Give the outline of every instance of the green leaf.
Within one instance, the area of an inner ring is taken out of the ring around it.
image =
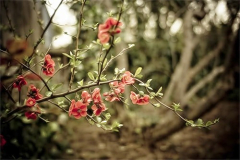
[[[149,79],[148,81],[147,79],[146,86],[147,87],[149,87],[152,80],[153,79]]]
[[[60,84],[56,84],[51,87],[51,90],[54,91],[61,86],[62,86],[62,83],[58,83]]]
[[[135,44],[128,44],[128,47],[131,48],[135,46]]]
[[[83,78],[80,82],[76,82],[80,85],[78,86],[83,86],[83,80],[84,82]]]
[[[62,54],[71,59],[73,59],[73,57],[72,57],[66,53],[62,53]]]
[[[119,69],[117,68],[114,69],[114,74],[117,74],[115,75],[119,74]]]
[[[88,72],[88,75],[91,80],[94,80],[94,75],[90,72]]]
[[[109,120],[111,116],[111,114],[110,113],[106,113],[105,116],[106,119]]]
[[[213,122],[209,121],[206,123],[206,126],[209,126],[213,124]]]
[[[154,103],[154,107],[158,108],[159,107],[162,105],[160,103],[156,103],[155,105]]]
[[[138,67],[134,75],[135,77],[141,73],[142,69],[142,67]]]
[[[202,119],[199,118],[196,123],[198,125],[203,125],[204,124]]]
[[[120,42],[121,42],[121,37],[119,37],[114,40],[114,44],[116,44]]]
[[[219,122],[219,118],[217,119],[216,120],[215,118],[214,123],[218,123]]]
[[[106,58],[103,63],[103,68],[106,66],[108,59]]]
[[[105,43],[104,45],[103,43],[103,47],[106,49],[109,49],[110,48],[110,44],[109,43]]]
[[[46,97],[50,97],[53,93],[54,92],[49,91],[48,90],[45,94]]]
[[[102,120],[102,118],[100,117],[96,117],[96,120],[99,122],[103,121]]]
[[[138,74],[138,75],[134,77],[141,79],[143,76],[144,75]]]

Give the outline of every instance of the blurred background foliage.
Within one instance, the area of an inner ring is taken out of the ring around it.
[[[171,105],[171,102],[180,103],[184,110],[182,114],[187,118],[195,120],[200,117],[210,120],[220,117],[220,123],[215,126],[210,131],[185,128],[185,124],[172,113],[163,108],[156,109],[150,106],[131,106],[127,110],[122,103],[106,103],[113,118],[125,124],[119,133],[107,133],[98,128],[87,123],[84,119],[74,120],[57,108],[46,103],[40,104],[47,112],[42,116],[52,122],[47,123],[40,119],[33,121],[29,121],[20,114],[17,118],[5,124],[1,124],[1,133],[8,142],[1,150],[1,157],[12,159],[51,159],[55,158],[112,159],[132,158],[137,159],[155,159],[172,158],[179,159],[194,158],[198,159],[211,158],[238,158],[239,141],[238,137],[239,117],[238,109],[239,105],[239,26],[240,18],[238,1],[223,0],[219,1],[213,0],[180,0],[152,0],[148,1],[140,0],[126,0],[121,21],[123,23],[120,43],[115,46],[110,54],[115,55],[129,44],[136,45],[117,59],[106,71],[108,78],[114,74],[114,67],[125,68],[133,73],[139,67],[143,67],[143,82],[152,79],[151,86],[156,91],[162,85],[165,95],[163,102]],[[87,72],[97,70],[97,60],[99,55],[100,47],[92,42],[97,40],[97,24],[103,23],[109,15],[117,17],[118,12],[121,1],[102,0],[96,1],[88,0],[84,8],[84,23],[79,41],[80,49],[92,44],[92,48],[82,55],[83,59],[77,70],[75,77],[75,83],[81,80],[88,81]],[[52,36],[63,34],[72,35],[63,25],[52,24]],[[69,0],[65,2],[76,17],[78,17],[81,1]],[[72,42],[66,47],[57,46],[67,53],[75,49],[75,38],[71,36]],[[9,107],[8,100],[1,93],[1,113]],[[32,1],[37,5],[43,7],[52,3],[45,1]],[[68,69],[67,76],[64,84],[68,85],[70,74]],[[23,2],[8,2],[9,10],[12,3],[33,3],[25,1]],[[223,136],[231,136],[228,142],[223,140]],[[100,88],[104,91],[109,90],[107,85]],[[70,100],[77,95],[69,95]],[[68,109],[69,105],[66,101],[65,108]],[[1,32],[8,32],[1,27]],[[33,9],[29,14],[35,14]],[[8,38],[1,36],[3,40]],[[27,18],[23,16],[18,18]],[[3,26],[8,24],[0,24]]]

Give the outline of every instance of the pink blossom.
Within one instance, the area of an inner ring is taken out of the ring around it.
[[[55,71],[55,67],[54,69],[55,65],[55,62],[54,62],[49,54],[48,53],[45,57],[45,60],[43,65],[42,68],[43,73],[48,76],[53,76]]]
[[[87,113],[87,105],[83,103],[80,101],[75,102],[75,100],[72,100],[71,103],[71,105],[69,109],[69,116],[73,115],[76,119],[78,119],[82,117],[86,117]]]
[[[19,92],[21,90],[22,86],[27,84],[27,83],[23,76],[18,76],[14,83],[13,84],[13,88],[18,88]]]
[[[122,25],[122,23],[117,21],[116,19],[115,21],[115,19],[111,17],[109,18],[105,21],[105,23],[99,25],[98,32],[98,37],[101,43],[103,44],[108,42],[111,36],[112,35],[117,34],[121,32],[121,29],[118,27]]]
[[[95,88],[93,91],[92,96],[93,103],[97,104],[95,103],[101,103],[102,101],[101,97],[100,90],[99,88]]]
[[[150,99],[149,95],[145,95],[141,96],[140,95],[135,93],[136,92],[131,91],[130,98],[131,99],[133,104],[144,105],[148,104]]]
[[[106,110],[105,104],[103,103],[99,103],[101,104],[94,104],[91,108],[96,116],[102,115],[101,114],[102,112]]]
[[[106,98],[104,99],[107,101],[111,102],[116,101],[120,101],[120,98],[116,96],[116,94],[112,92],[107,92],[103,94]]]
[[[138,98],[139,100],[139,94],[138,96],[135,92],[131,91],[130,98],[131,99],[133,104],[137,104]]]
[[[29,86],[28,97],[30,97],[36,100],[41,99],[43,96],[39,93],[39,89],[38,89],[33,85],[31,85]]]
[[[89,105],[89,104],[92,100],[91,96],[87,91],[83,91],[81,95],[82,99],[82,102],[87,105]]]
[[[29,111],[25,112],[25,117],[26,115],[27,119],[33,119],[33,120],[37,119],[37,114],[34,112]]]
[[[132,76],[131,72],[127,71],[126,70],[122,77],[122,81],[121,79],[122,83],[123,83],[127,85],[134,84],[135,82],[135,80]]]
[[[26,106],[31,107],[32,107],[36,104],[36,100],[30,97],[29,97],[26,102]]]
[[[119,95],[117,94],[124,93],[125,89],[125,84],[121,82],[115,81],[113,82],[112,82],[109,84],[112,89],[113,87],[115,94],[116,94]]]

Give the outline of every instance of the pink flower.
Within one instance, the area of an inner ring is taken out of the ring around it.
[[[139,98],[137,102],[138,105],[145,105],[149,103],[149,99],[150,99],[149,95],[144,95],[144,96]]]
[[[105,32],[99,32],[98,35],[98,37],[101,43],[104,44],[108,42],[110,38],[110,34]]]
[[[6,141],[2,135],[0,135],[0,141],[1,139],[0,144],[0,146],[3,147],[6,143]]]
[[[120,101],[120,98],[118,97],[117,96],[115,93],[109,92],[105,92],[107,93],[102,94],[106,97],[105,100],[111,102],[116,101]]]
[[[45,60],[43,65],[42,68],[43,73],[48,76],[53,76],[55,71],[55,67],[54,69],[55,65],[55,62],[54,62],[49,54],[48,53],[45,57]]]
[[[31,107],[32,107],[36,104],[36,100],[30,97],[29,97],[26,102],[26,106]]]
[[[28,97],[30,97],[36,100],[41,99],[43,96],[39,93],[39,89],[38,89],[33,85],[31,85],[29,86]]]
[[[20,91],[22,86],[27,84],[27,83],[24,78],[23,76],[18,76],[14,83],[13,84],[13,88],[18,88],[19,92]]]
[[[103,103],[99,103],[101,104],[94,104],[91,108],[96,116],[102,115],[101,114],[102,112],[106,110],[105,104]]]
[[[139,100],[139,94],[138,96],[135,92],[131,91],[130,98],[131,99],[133,104],[137,104],[138,98]]]
[[[83,103],[80,101],[75,102],[75,100],[72,100],[71,103],[71,105],[69,109],[69,116],[73,115],[76,119],[78,119],[82,117],[86,117],[87,113],[87,105]]]
[[[123,83],[127,85],[134,84],[135,82],[135,80],[132,76],[131,72],[127,71],[126,70],[122,77],[122,81],[121,79],[122,83]]]
[[[49,76],[53,76],[55,71],[55,69],[53,65],[54,64],[48,64],[44,66],[42,66],[42,70],[45,75]]]
[[[82,99],[82,102],[87,105],[89,105],[89,104],[92,100],[91,96],[87,91],[83,91],[81,95]]]
[[[103,44],[108,42],[110,38],[111,35],[117,34],[121,32],[121,29],[118,27],[122,25],[122,24],[123,23],[119,22],[113,18],[111,18],[111,17],[107,19],[104,24],[100,24],[98,30],[98,37],[101,43]]]
[[[93,91],[92,96],[93,103],[94,103],[91,108],[96,116],[99,116],[102,112],[106,110],[105,104],[103,103],[101,97],[100,90],[99,88],[95,88]]]
[[[92,96],[93,103],[96,103],[94,104],[98,103],[97,104],[103,102],[102,101],[100,91],[100,89],[99,88],[95,88],[93,91]]]
[[[145,95],[141,96],[140,95],[135,93],[136,92],[131,91],[130,98],[131,99],[133,104],[144,105],[148,104],[150,99],[149,95]]]
[[[31,111],[27,111],[26,113],[25,111],[25,117],[26,115],[27,119],[33,119],[33,120],[37,119],[37,113]]]
[[[109,84],[112,89],[113,87],[115,94],[119,95],[117,94],[124,93],[125,89],[124,86],[125,88],[125,84],[121,82],[115,81],[113,82],[112,82]]]

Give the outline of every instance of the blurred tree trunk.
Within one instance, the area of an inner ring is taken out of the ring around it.
[[[193,34],[192,20],[193,16],[193,10],[187,10],[184,16],[183,21],[183,27],[184,47],[181,54],[180,60],[175,69],[173,73],[169,84],[166,90],[164,95],[163,102],[169,105],[173,102],[181,104],[181,107],[185,110],[181,114],[188,119],[192,119],[194,120],[198,118],[214,107],[217,102],[224,97],[229,90],[233,88],[233,73],[230,69],[229,65],[232,64],[232,57],[236,56],[236,52],[232,50],[228,52],[226,56],[225,61],[222,65],[216,66],[204,77],[192,85],[193,80],[196,75],[202,70],[210,64],[212,60],[220,55],[226,44],[230,45],[233,40],[237,41],[238,37],[234,36],[232,30],[232,26],[235,19],[237,15],[237,11],[236,13],[231,15],[226,31],[223,36],[219,41],[217,45],[208,53],[195,65],[191,66],[194,51],[199,40],[199,38]],[[153,129],[147,132],[153,137],[150,143],[154,145],[155,142],[167,137],[180,129],[184,126],[185,122],[180,119],[176,118],[174,113],[166,109],[161,111],[160,115],[164,115],[164,119],[160,120],[160,123]],[[216,82],[213,88],[209,90],[207,94],[203,97],[199,97],[197,101],[191,102],[190,100],[193,98],[197,99],[196,93],[205,86],[210,83],[213,83],[213,81],[217,81]],[[220,76],[220,78],[218,79],[215,78]]]

